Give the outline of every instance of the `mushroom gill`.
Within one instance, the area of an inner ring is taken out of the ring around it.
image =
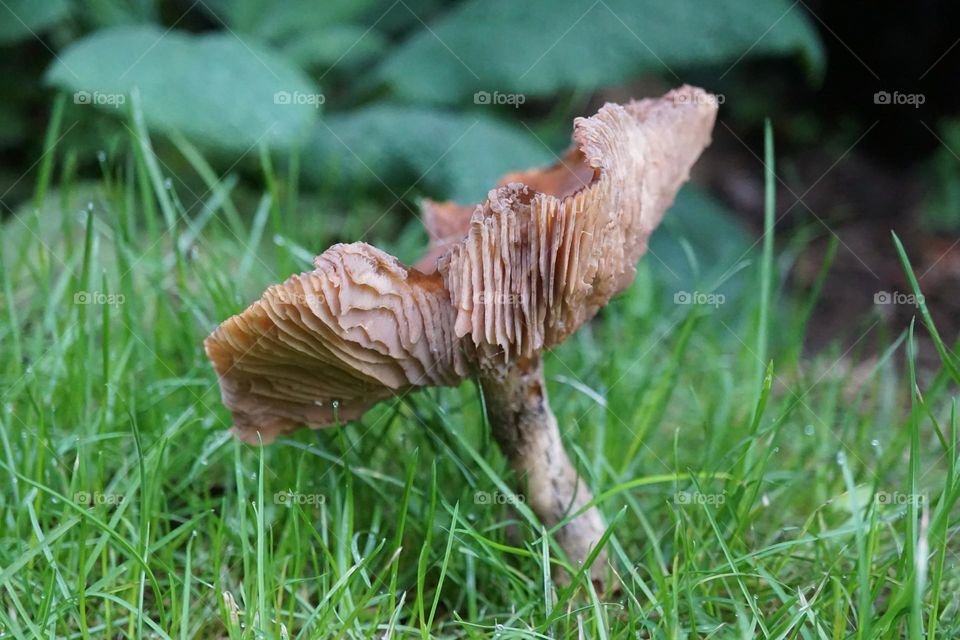
[[[717,107],[704,91],[684,86],[661,98],[636,101],[626,105],[606,104],[595,116],[575,120],[574,147],[560,163],[548,169],[508,175],[466,222],[463,208],[432,204],[433,208],[443,207],[448,218],[457,213],[465,238],[442,253],[438,264],[457,314],[455,327],[458,337],[467,337],[486,355],[503,354],[503,360],[531,355],[560,343],[633,281],[636,262],[646,250],[648,239],[670,205],[693,164],[709,141]],[[452,220],[444,219],[445,228],[455,228]]]
[[[246,441],[256,442],[258,431],[265,443],[301,425],[319,427],[357,418],[376,402],[416,387],[459,384],[468,372],[467,362],[453,334],[453,308],[438,276],[426,276],[399,263],[397,259],[368,244],[337,244],[315,259],[315,270],[290,277],[284,283],[272,286],[246,311],[225,321],[205,340],[205,349],[219,377],[224,404],[232,410],[236,434]]]

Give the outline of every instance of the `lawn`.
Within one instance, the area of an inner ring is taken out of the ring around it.
[[[4,637],[258,638],[262,637],[739,638],[956,637],[960,634],[960,572],[957,568],[957,364],[920,305],[910,328],[874,344],[807,352],[802,345],[821,283],[831,278],[829,254],[810,290],[785,289],[783,275],[805,237],[781,234],[769,202],[764,237],[707,265],[678,221],[701,202],[682,193],[629,289],[546,359],[549,394],[569,452],[591,487],[608,525],[609,570],[620,587],[601,594],[580,574],[569,586],[553,583],[555,556],[549,537],[514,490],[513,474],[490,438],[477,384],[410,394],[380,404],[358,421],[321,431],[301,431],[262,448],[237,442],[201,341],[221,320],[246,308],[267,286],[302,270],[335,239],[369,240],[407,261],[415,260],[427,236],[410,211],[361,190],[299,193],[296,161],[279,165],[253,148],[245,159],[262,193],[212,170],[202,154],[181,138],[167,144],[162,161],[134,103],[120,145],[102,150],[99,179],[78,178],[74,151],[56,145],[63,131],[62,100],[51,118],[44,152],[28,177],[36,196],[3,221],[0,308],[0,476],[0,629]],[[932,344],[942,358],[935,368],[916,367],[918,349]],[[871,331],[875,317],[849,325],[859,335]]]

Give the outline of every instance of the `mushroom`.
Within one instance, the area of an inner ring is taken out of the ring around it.
[[[572,149],[553,167],[506,175],[483,203],[473,207],[425,201],[421,207],[431,246],[415,269],[365,243],[337,244],[315,259],[315,269],[271,287],[246,311],[225,321],[205,341],[206,351],[219,377],[223,401],[233,414],[235,432],[247,442],[269,441],[302,425],[317,428],[356,418],[377,402],[425,386],[455,386],[472,374],[479,378],[493,435],[515,471],[531,508],[549,529],[574,516],[555,532],[555,539],[575,568],[582,567],[606,529],[592,496],[564,450],[557,421],[548,403],[541,354],[564,340],[634,280],[636,262],[696,159],[708,144],[716,113],[716,99],[699,89],[684,85],[660,98],[605,105],[592,117],[575,119]],[[596,584],[603,585],[607,558],[602,549],[589,571]]]

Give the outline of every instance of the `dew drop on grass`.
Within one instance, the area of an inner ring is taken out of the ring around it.
[[[808,424],[804,427],[804,431],[805,435],[810,436],[814,435],[815,431],[815,429],[813,425],[812,424]]]
[[[102,163],[106,161],[106,156],[107,158],[105,151],[101,150],[100,149],[97,153],[97,157],[98,161]]]
[[[89,211],[93,211],[94,207],[94,203],[91,201],[89,201],[86,206],[87,210]]]
[[[878,449],[880,448],[880,441],[876,439],[872,439],[874,440],[871,440],[871,446]]]
[[[839,450],[836,455],[836,459],[837,463],[841,465],[845,465],[847,461],[846,453],[842,450]]]
[[[163,187],[167,190],[173,189],[172,188],[172,181],[169,177],[165,179],[163,183]]]

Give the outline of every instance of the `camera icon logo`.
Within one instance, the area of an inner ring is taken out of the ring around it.
[[[880,105],[891,104],[892,97],[890,93],[886,91],[879,91],[874,94],[874,103]]]
[[[677,304],[684,305],[691,304],[692,300],[692,296],[689,292],[683,291],[679,291],[674,294],[674,303]]]
[[[73,298],[74,304],[78,304],[83,305],[90,304],[91,300],[90,293],[85,291],[80,291],[75,293]]]
[[[73,99],[75,104],[87,105],[92,103],[92,95],[90,92],[81,90],[74,93]]]
[[[479,91],[474,94],[474,103],[480,105],[484,105],[491,104],[491,94],[486,91]]]
[[[891,304],[892,300],[892,296],[890,292],[881,291],[874,294],[874,304]]]
[[[74,494],[73,499],[76,504],[83,505],[89,505],[91,502],[91,494],[87,492],[83,491],[79,491]]]
[[[292,100],[292,96],[290,92],[286,91],[279,91],[274,94],[274,103],[280,105],[287,105],[291,104]]]

